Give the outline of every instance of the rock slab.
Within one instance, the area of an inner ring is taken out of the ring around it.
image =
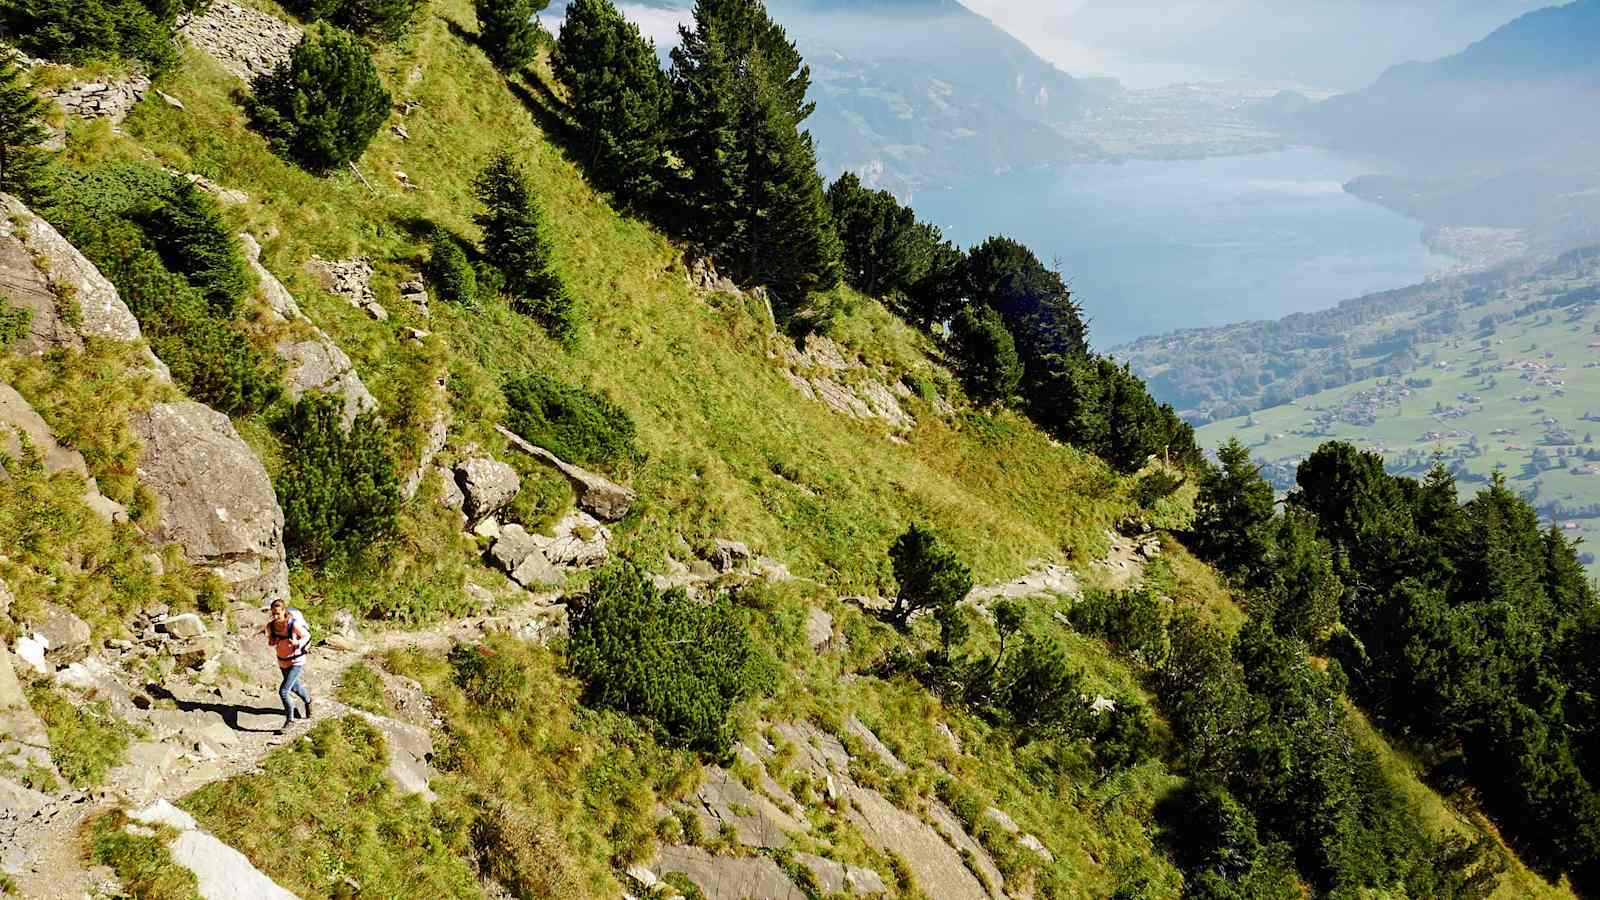
[[[284,518],[266,470],[238,434],[227,417],[197,402],[157,404],[131,422],[132,431],[145,445],[136,473],[160,498],[160,520],[154,537],[160,542],[177,542],[191,563],[211,568],[237,597],[249,599],[289,599],[283,539]]]
[[[496,430],[516,447],[563,474],[572,483],[580,506],[603,521],[614,522],[626,517],[636,499],[635,492],[608,479],[562,460],[551,452],[530,442],[502,426],[496,425]]]
[[[783,872],[776,862],[766,857],[733,858],[715,856],[698,847],[673,845],[661,848],[653,868],[662,873],[680,873],[696,885],[708,900],[805,900],[805,895]]]
[[[296,900],[296,896],[278,885],[260,871],[241,853],[199,828],[192,816],[172,806],[163,799],[149,807],[129,815],[135,822],[160,825],[178,830],[179,834],[168,846],[175,862],[194,873],[198,883],[198,891],[203,900]]]

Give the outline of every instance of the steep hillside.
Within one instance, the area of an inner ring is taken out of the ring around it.
[[[1283,895],[1368,877],[1339,854],[1358,851],[1395,884],[1439,885],[1438,895],[1564,896],[1490,841],[1465,790],[1444,801],[1337,701],[1340,683],[1293,642],[1279,656],[1306,703],[1289,709],[1246,671],[1252,608],[1177,541],[1195,512],[1191,476],[1154,462],[1133,476],[1050,438],[1012,408],[970,404],[934,341],[871,298],[837,287],[780,329],[765,291],[742,289],[592,188],[578,165],[547,53],[509,79],[488,63],[471,3],[429,4],[403,39],[374,54],[394,106],[358,163],[318,177],[283,160],[249,123],[243,74],[271,68],[300,28],[282,7],[219,2],[189,26],[183,58],[143,93],[116,63],[42,70],[68,97],[129,94],[126,119],[50,113],[65,133],[58,195],[35,211],[10,198],[0,245],[7,324],[4,381],[0,500],[0,724],[0,888],[29,897],[227,897],[248,885],[267,897],[830,897],[1172,897],[1210,877],[1203,853],[1232,854],[1253,883]],[[450,301],[434,271],[440,228],[477,247],[475,176],[502,149],[519,160],[546,215],[554,270],[581,312],[575,340],[553,340],[530,314],[486,290],[472,306]],[[1291,831],[1240,806],[1199,804],[1211,681],[1250,703],[1249,735],[1285,748],[1309,720],[1334,766],[1314,772],[1328,799],[1261,782],[1278,820],[1301,821],[1299,802],[1336,803],[1341,813]],[[309,618],[314,717],[281,733],[264,600],[286,597]],[[383,503],[387,479],[406,486],[391,531],[352,532],[343,555],[306,551],[303,508],[348,491]],[[608,438],[632,448],[578,468],[520,437],[539,389],[585,414],[562,453]],[[226,278],[234,247],[193,264],[199,242],[161,243],[179,225],[189,234],[242,233],[237,305],[226,315],[195,297]],[[896,616],[919,592],[951,594],[936,613]],[[185,390],[228,404],[231,416],[184,397]],[[918,556],[916,522],[938,535]],[[198,184],[201,202],[156,167]]]

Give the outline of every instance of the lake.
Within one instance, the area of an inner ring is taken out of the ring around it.
[[[1342,183],[1372,170],[1328,152],[1303,148],[1257,155],[1180,161],[1136,161],[1004,174],[952,189],[920,191],[911,201],[921,218],[938,224],[948,238],[968,247],[995,233],[1027,243],[1045,263],[1058,263],[1089,318],[1092,343],[1103,350],[1148,334],[1285,315],[1330,307],[1347,298],[1412,284],[1452,262],[1422,246],[1420,224],[1342,192]]]

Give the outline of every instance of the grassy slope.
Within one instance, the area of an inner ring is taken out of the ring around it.
[[[778,696],[745,713],[750,720],[805,716],[832,726],[853,710],[914,767],[898,792],[907,803],[936,792],[935,765],[958,774],[957,808],[996,801],[1057,853],[1057,864],[1032,876],[1070,896],[1100,896],[1142,876],[1164,896],[1176,890],[1176,874],[1150,841],[1150,808],[1172,778],[1153,763],[1106,780],[1034,781],[1041,770],[981,723],[905,684],[841,678],[886,643],[881,625],[834,605],[853,651],[843,660],[796,650],[802,605],[844,590],[875,590],[885,578],[884,547],[911,517],[932,521],[986,581],[1014,575],[1035,558],[1097,555],[1103,528],[1129,509],[1124,486],[1097,461],[1052,443],[1016,417],[940,419],[918,404],[920,425],[905,444],[893,443],[883,427],[847,420],[798,395],[782,378],[766,327],[749,309],[690,292],[675,248],[644,224],[617,215],[543,134],[519,93],[508,88],[462,34],[472,27],[468,3],[447,0],[404,45],[378,59],[397,96],[422,102],[405,123],[410,141],[382,133],[360,165],[372,191],[347,172],[318,180],[280,161],[247,129],[232,79],[197,54],[162,84],[187,110],[146,102],[127,123],[128,140],[91,126],[74,134],[74,161],[147,157],[251,193],[253,202],[229,214],[266,240],[266,264],[296,292],[307,312],[351,354],[390,418],[418,442],[426,387],[437,368],[449,367],[456,441],[500,445],[488,427],[501,410],[497,381],[533,369],[602,387],[635,415],[648,459],[631,474],[644,499],[642,512],[622,529],[624,547],[649,561],[681,534],[692,542],[716,535],[744,539],[828,586],[811,596],[777,596],[758,620],[791,672]],[[653,800],[680,795],[676,759],[624,721],[582,710],[554,655],[527,649],[531,691],[519,718],[495,721],[464,708],[435,658],[390,660],[439,696],[476,765],[442,777],[436,818],[413,821],[418,842],[340,845],[364,856],[365,872],[400,872],[392,858],[409,858],[422,875],[453,876],[427,849],[427,828],[450,832],[448,818],[469,793],[493,783],[555,827],[580,880],[596,892],[611,881],[610,862],[646,855]],[[569,354],[499,304],[471,314],[436,302],[434,319],[424,321],[395,298],[394,283],[417,265],[419,224],[434,221],[472,237],[470,176],[502,145],[523,157],[551,217],[563,272],[589,311],[583,346]],[[870,360],[906,372],[928,372],[923,341],[870,301],[841,292],[833,330]],[[293,815],[250,824],[276,783],[320,763],[286,757],[253,782],[234,781],[190,802],[219,828],[295,840]],[[374,286],[396,320],[382,325],[315,288],[300,267],[312,253],[331,258],[367,254],[378,268]],[[443,521],[418,508],[407,513],[412,544],[396,563],[446,576],[472,561]],[[1170,593],[1234,624],[1241,615],[1207,569],[1177,551]],[[1093,687],[1136,694],[1132,676],[1100,643],[1063,634]],[[313,895],[329,887],[276,854],[263,852],[256,861]],[[244,421],[239,427],[273,466],[277,449],[263,421]],[[944,721],[962,738],[967,754],[955,757],[934,725]],[[883,868],[885,862],[841,837],[840,850]],[[401,338],[412,324],[435,333],[421,345]],[[404,192],[390,172],[405,170],[420,189]],[[1008,869],[1027,865],[994,838]],[[351,773],[370,778],[370,766],[350,756]],[[352,861],[329,858],[321,870],[331,875]],[[322,806],[293,813],[318,818],[334,815]],[[397,587],[423,592],[420,578]]]
[[[1513,489],[1523,493],[1538,485],[1536,504],[1555,499],[1569,506],[1600,503],[1600,475],[1579,475],[1557,468],[1532,476],[1525,469],[1542,434],[1541,419],[1552,418],[1582,441],[1587,433],[1600,433],[1600,423],[1581,421],[1585,413],[1600,412],[1600,400],[1586,387],[1597,375],[1584,364],[1600,362],[1600,351],[1589,346],[1600,339],[1595,331],[1600,315],[1592,307],[1579,319],[1569,322],[1567,310],[1552,310],[1501,323],[1487,340],[1497,363],[1529,361],[1568,367],[1551,375],[1566,382],[1565,396],[1556,396],[1553,388],[1522,380],[1514,370],[1494,373],[1495,387],[1487,387],[1483,376],[1467,375],[1468,369],[1485,364],[1478,336],[1420,345],[1417,355],[1426,362],[1409,377],[1431,379],[1431,386],[1415,389],[1396,406],[1384,407],[1371,427],[1340,422],[1324,430],[1313,426],[1314,408],[1334,408],[1356,393],[1374,388],[1382,379],[1372,379],[1302,398],[1293,403],[1253,413],[1253,427],[1248,417],[1223,420],[1198,430],[1203,445],[1213,447],[1237,436],[1261,462],[1280,464],[1284,472],[1326,440],[1339,439],[1382,453],[1390,463],[1419,471],[1436,451],[1448,461],[1459,455],[1477,481],[1461,479],[1462,491],[1475,492],[1493,471],[1503,470]],[[1540,296],[1515,293],[1462,314],[1472,322],[1489,313],[1507,312]],[[1600,540],[1600,519],[1576,519],[1569,536],[1587,538],[1586,551]],[[1476,434],[1481,455],[1467,455],[1467,437],[1425,438],[1429,432],[1447,435],[1453,431]],[[1434,416],[1435,407],[1469,407],[1468,416],[1447,419]],[[1469,404],[1457,398],[1463,393],[1482,399]],[[1521,402],[1517,397],[1537,394],[1537,401]],[[1510,435],[1491,434],[1503,428],[1516,432]],[[1596,446],[1579,443],[1578,450]],[[1584,464],[1573,459],[1572,469]],[[1554,457],[1554,447],[1543,448]]]

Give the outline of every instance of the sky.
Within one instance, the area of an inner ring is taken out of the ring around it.
[[[991,19],[1072,75],[1110,75],[1137,89],[1185,81],[1248,80],[1268,85],[1342,91],[1365,87],[1390,65],[1414,59],[1432,59],[1454,53],[1519,15],[1557,0],[961,0],[967,6]]]

